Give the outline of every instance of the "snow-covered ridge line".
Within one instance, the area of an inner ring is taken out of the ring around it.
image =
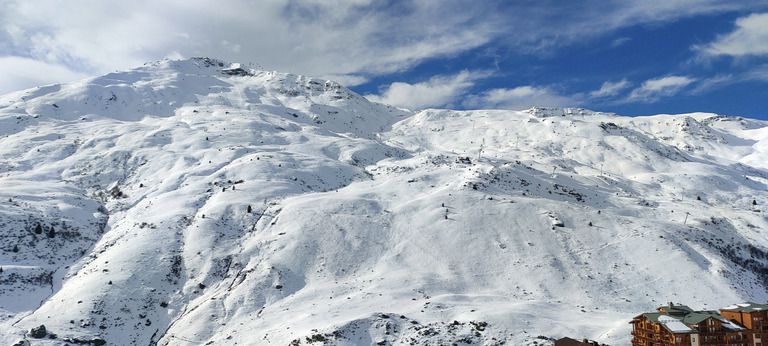
[[[575,108],[535,108],[523,111],[481,110],[472,111],[426,110],[416,113],[369,101],[332,81],[255,69],[206,58],[167,60],[74,83],[48,86],[0,96],[0,309],[0,340],[9,345],[25,339],[52,345],[66,339],[124,344],[252,343],[405,344],[413,343],[548,344],[556,336],[584,337],[612,344],[627,344],[631,317],[671,300],[704,307],[767,300],[768,230],[764,205],[768,203],[768,122],[704,113],[633,118]],[[46,339],[34,339],[28,331],[45,324]]]

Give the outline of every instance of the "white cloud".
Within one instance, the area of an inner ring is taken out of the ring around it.
[[[623,28],[632,27],[637,25],[663,23],[693,16],[764,7],[754,2],[745,1],[697,0],[635,0],[621,1],[585,0],[576,2],[551,2],[552,4],[539,4],[535,6],[514,6],[514,12],[504,12],[500,15],[514,16],[509,20],[508,29],[516,34],[508,36],[508,41],[523,50],[549,55],[554,50],[564,45],[588,39]],[[612,43],[617,45],[627,41],[620,39]]]
[[[706,56],[716,56],[725,55],[737,57],[751,55],[768,55],[768,13],[754,14],[736,20],[736,29],[732,32],[728,34],[719,36],[715,41],[703,46],[694,46],[694,49]]]
[[[465,107],[475,109],[504,109],[521,110],[530,108],[535,106],[556,107],[570,107],[577,106],[580,102],[573,97],[560,95],[550,87],[523,86],[512,88],[502,88],[489,90],[478,95],[473,95],[468,97],[463,104]]]
[[[623,38],[614,39],[611,44],[611,48],[615,48],[624,44],[632,40],[631,38],[627,37],[621,37]]]
[[[603,97],[614,96],[618,95],[620,91],[630,86],[630,83],[625,79],[620,80],[622,81],[616,82],[612,82],[608,81],[604,82],[599,90],[593,91],[589,93],[589,96],[593,98],[598,98]]]
[[[474,86],[476,81],[491,75],[489,71],[478,71],[472,72],[464,71],[456,75],[450,76],[436,76],[425,82],[414,84],[399,82],[393,83],[383,90],[381,95],[365,95],[368,100],[385,103],[414,110],[435,107],[458,107],[472,109],[505,109],[520,110],[530,108],[534,106],[557,107],[570,107],[577,106],[581,103],[579,95],[565,96],[560,94],[552,87],[527,85],[513,88],[500,88],[488,90],[477,94],[468,94],[469,90]],[[629,83],[623,81],[615,84]]]
[[[4,0],[0,15],[0,55],[21,56],[56,65],[65,65],[82,73],[97,74],[140,66],[146,62],[173,56],[210,56],[234,62],[254,62],[265,68],[309,75],[342,75],[371,76],[406,70],[426,59],[459,53],[486,44],[498,34],[493,22],[486,21],[482,12],[487,9],[460,0],[403,2],[395,5],[363,0],[334,1],[298,0],[280,0],[255,2],[235,0],[213,6],[209,1],[145,0],[114,2],[39,0]]]
[[[753,80],[768,81],[768,64],[764,65],[762,65],[755,68],[754,68],[747,73],[745,77],[745,80]]]
[[[64,66],[47,63],[27,58],[17,57],[0,57],[0,90],[0,94],[48,84],[52,84],[51,81],[58,81],[79,80],[87,77],[87,75],[73,71]]]
[[[115,2],[83,0],[0,0],[0,55],[22,57],[55,66],[66,66],[69,70],[91,75],[139,66],[146,62],[175,57],[210,56],[233,62],[255,63],[267,69],[317,76],[350,76],[352,83],[376,76],[406,71],[428,59],[456,55],[493,43],[524,51],[551,52],[564,45],[632,25],[665,21],[705,13],[759,7],[741,2],[724,3],[718,0],[648,0],[622,1],[586,0],[582,2],[543,2],[534,6],[512,2],[481,2],[465,0],[433,0],[384,2],[371,0],[280,0],[260,1],[232,0],[216,5],[204,0],[140,0]],[[60,81],[50,77],[47,82]]]
[[[334,81],[346,87],[353,87],[368,82],[368,78],[361,76],[349,74],[345,74],[341,75],[324,75],[319,77],[325,78],[329,80]]]
[[[729,74],[727,75],[717,75],[713,77],[705,79],[700,81],[696,87],[691,93],[694,94],[698,94],[709,91],[718,87],[729,84],[734,82],[734,76]]]
[[[366,95],[365,97],[372,101],[384,103],[415,110],[433,107],[442,107],[450,104],[457,100],[467,89],[474,85],[474,81],[480,78],[487,76],[487,72],[479,72],[471,73],[467,71],[463,71],[455,76],[436,76],[425,82],[414,84],[399,82],[392,83],[379,95]]]
[[[631,102],[656,102],[662,97],[668,97],[676,95],[679,92],[685,87],[697,80],[696,79],[683,76],[668,76],[649,80],[642,83],[640,87],[633,90],[628,97],[626,101]]]

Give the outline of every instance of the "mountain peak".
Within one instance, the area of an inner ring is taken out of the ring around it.
[[[79,121],[104,117],[122,121],[138,121],[146,117],[168,117],[187,113],[204,114],[220,110],[228,114],[253,115],[266,108],[285,107],[283,113],[326,128],[335,132],[349,132],[359,136],[369,137],[408,113],[390,106],[375,104],[335,82],[297,75],[245,68],[240,64],[202,57],[183,60],[162,60],[139,68],[88,79],[78,82],[30,89],[0,97],[0,105],[8,116],[1,120],[11,132],[23,129],[24,124],[46,118],[68,121]],[[372,127],[362,127],[361,117],[372,112],[379,114],[363,123]]]

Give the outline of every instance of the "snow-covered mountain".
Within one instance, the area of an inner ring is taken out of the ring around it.
[[[630,318],[672,300],[698,309],[712,309],[744,301],[768,302],[768,128],[768,122],[702,113],[631,118],[579,109],[482,110],[478,111],[425,110],[417,113],[371,102],[334,82],[254,69],[206,58],[162,62],[79,82],[24,90],[0,98],[0,343],[153,345],[426,344],[542,345],[562,336],[594,339],[617,346],[630,343]],[[33,338],[29,330],[45,325],[45,338]]]

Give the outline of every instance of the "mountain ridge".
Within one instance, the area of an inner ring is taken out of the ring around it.
[[[253,70],[206,57],[179,61],[168,60],[75,83],[36,88],[0,96],[0,212],[3,216],[0,327],[5,344],[34,339],[24,333],[42,324],[58,338],[35,340],[39,344],[56,344],[67,338],[136,344],[236,343],[427,344],[464,341],[477,344],[548,344],[548,337],[588,337],[616,345],[629,342],[629,318],[670,300],[705,306],[767,300],[768,226],[761,206],[768,203],[767,122],[702,113],[631,118],[574,108],[535,108],[521,112],[497,110],[456,111],[431,109],[415,112],[371,102],[334,82],[281,73]]]

